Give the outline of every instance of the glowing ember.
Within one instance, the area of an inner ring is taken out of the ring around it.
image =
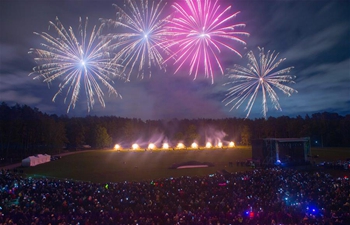
[[[213,145],[209,142],[206,143],[206,148],[211,148],[212,146]]]
[[[132,149],[135,150],[139,149],[139,145],[135,143],[135,144],[132,145]]]
[[[167,143],[163,143],[163,147],[162,145],[163,149],[168,149],[169,148],[169,144]]]
[[[191,147],[194,148],[198,148],[198,144],[194,142],[195,143],[192,143]]]
[[[185,148],[184,144],[182,143],[178,143],[177,148],[181,149]]]

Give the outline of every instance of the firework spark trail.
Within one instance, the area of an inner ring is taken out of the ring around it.
[[[246,68],[236,64],[232,69],[228,69],[228,73],[226,75],[233,81],[223,84],[232,86],[229,88],[225,98],[223,101],[227,101],[226,105],[233,104],[230,111],[234,108],[239,108],[248,98],[248,102],[245,111],[247,111],[246,119],[249,115],[259,92],[260,89],[262,93],[262,112],[265,119],[268,111],[266,96],[266,91],[271,101],[276,110],[282,110],[279,103],[279,99],[273,87],[275,87],[289,96],[297,90],[280,83],[295,83],[293,80],[295,77],[288,74],[293,67],[289,67],[284,69],[273,72],[285,59],[281,59],[277,61],[278,53],[268,51],[266,55],[264,52],[264,48],[259,48],[259,62],[252,51],[248,52],[247,57],[249,62]]]
[[[196,79],[200,69],[203,68],[205,77],[211,77],[212,83],[214,82],[214,74],[213,67],[216,63],[222,74],[224,74],[220,60],[218,55],[221,53],[221,48],[228,49],[241,57],[241,54],[228,43],[227,40],[237,42],[245,45],[246,42],[236,36],[249,36],[247,32],[236,31],[236,29],[246,26],[243,24],[233,24],[228,22],[236,17],[239,12],[227,15],[232,6],[230,6],[222,10],[217,0],[213,3],[208,0],[200,1],[186,0],[184,6],[176,2],[172,5],[178,15],[169,20],[169,24],[166,29],[170,38],[167,47],[171,48],[175,47],[179,48],[165,61],[175,57],[175,64],[178,64],[175,74],[188,60],[190,65],[189,75],[194,74],[194,79]]]
[[[39,74],[33,78],[35,79],[43,77],[45,82],[49,84],[59,77],[63,77],[63,81],[59,85],[59,89],[52,99],[54,102],[58,95],[62,92],[64,88],[69,86],[64,101],[65,103],[71,93],[71,99],[67,111],[72,107],[74,109],[79,96],[81,83],[83,79],[87,100],[87,107],[89,112],[92,109],[95,102],[95,94],[103,107],[105,107],[104,97],[104,93],[100,87],[99,82],[106,86],[110,94],[114,94],[118,97],[121,97],[112,85],[114,83],[111,78],[114,76],[123,77],[117,73],[121,65],[114,63],[110,63],[110,59],[109,55],[105,50],[110,43],[99,41],[98,39],[102,26],[97,29],[95,25],[89,38],[87,34],[88,17],[84,23],[79,18],[78,36],[81,40],[79,42],[71,26],[67,31],[57,17],[55,23],[49,22],[50,26],[57,32],[57,38],[45,32],[39,33],[33,32],[47,42],[41,44],[42,49],[31,48],[28,54],[33,54],[35,62],[38,64],[30,75],[35,74]]]
[[[170,54],[166,47],[162,45],[166,36],[164,29],[166,21],[169,16],[163,17],[163,11],[166,4],[163,4],[161,0],[157,4],[152,0],[150,5],[148,0],[138,0],[137,2],[132,0],[127,0],[127,4],[128,8],[125,10],[115,4],[113,4],[117,11],[117,16],[116,20],[110,19],[101,19],[102,23],[107,26],[112,26],[116,28],[121,28],[117,32],[106,35],[105,39],[116,41],[110,48],[117,52],[113,60],[115,62],[121,62],[124,66],[123,72],[127,72],[128,79],[130,78],[131,74],[136,69],[138,73],[137,77],[144,78],[144,74],[147,69],[150,77],[151,75],[151,67],[155,66],[162,70],[166,70],[162,53]]]

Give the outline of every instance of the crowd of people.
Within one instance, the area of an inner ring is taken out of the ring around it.
[[[173,225],[207,225],[264,224],[272,225],[283,224],[332,224],[336,225],[350,224],[350,180],[346,177],[336,178],[322,172],[307,172],[289,168],[260,168],[245,172],[233,173],[217,173],[202,177],[181,177],[139,182],[99,183],[41,178],[23,177],[21,174],[3,170],[0,175],[0,224],[5,225],[49,225],[76,225],[107,224],[134,225],[138,224]]]
[[[346,160],[345,162],[345,160],[329,161],[323,162],[319,164],[319,166],[323,166],[324,168],[338,170],[350,170],[350,159]]]

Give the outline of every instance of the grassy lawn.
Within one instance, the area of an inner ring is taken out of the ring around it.
[[[41,176],[63,178],[103,183],[108,182],[133,181],[151,180],[161,178],[184,176],[198,176],[207,175],[215,172],[224,169],[230,172],[235,172],[249,169],[248,167],[236,167],[236,161],[242,161],[251,158],[251,147],[236,147],[230,149],[194,150],[169,150],[165,151],[159,150],[151,151],[127,151],[99,150],[65,156],[59,160],[29,168],[24,168],[24,172],[31,176]],[[312,150],[312,155],[319,155],[319,158],[311,160],[318,162],[325,161],[344,160],[350,157],[350,148],[316,148]],[[214,167],[185,169],[169,169],[173,164],[182,163],[188,161],[210,162],[214,164]],[[233,167],[229,167],[229,162],[233,162]]]
[[[319,158],[315,159],[316,162],[327,161],[345,160],[349,158],[350,158],[350,148],[312,148],[311,151],[312,155],[319,155]]]
[[[125,151],[99,150],[65,156],[59,160],[29,168],[24,168],[24,172],[31,176],[35,175],[40,176],[54,177],[96,182],[110,182],[151,180],[161,178],[184,176],[184,175],[193,176],[207,175],[223,169],[232,172],[248,169],[245,167],[237,167],[235,163],[238,160],[245,160],[251,157],[251,147],[237,147],[232,149],[192,150],[188,150],[146,151]],[[173,164],[186,162],[188,161],[209,162],[214,164],[214,167],[185,169],[169,169]],[[229,168],[229,162],[233,162],[234,166]]]

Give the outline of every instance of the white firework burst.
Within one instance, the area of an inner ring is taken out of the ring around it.
[[[72,106],[74,110],[82,85],[84,86],[87,98],[87,107],[89,112],[92,109],[95,102],[95,95],[103,107],[105,107],[104,94],[99,84],[100,83],[107,87],[110,94],[114,94],[118,97],[122,96],[114,89],[112,77],[124,78],[118,73],[121,65],[110,61],[109,53],[106,50],[111,42],[100,41],[99,36],[103,25],[98,27],[94,26],[90,36],[87,34],[88,20],[87,17],[84,24],[80,17],[78,31],[76,35],[71,27],[67,30],[57,17],[55,23],[49,20],[49,28],[53,28],[56,34],[54,37],[46,32],[39,33],[33,32],[46,42],[41,44],[42,48],[31,48],[28,54],[32,54],[37,65],[29,75],[38,74],[34,78],[43,78],[43,81],[50,84],[55,80],[59,78],[61,79],[58,90],[52,100],[55,101],[56,97],[62,92],[64,88],[68,87],[64,103],[71,96],[70,102],[68,106],[67,113]]]
[[[133,71],[137,71],[137,77],[144,78],[145,72],[151,77],[151,68],[155,66],[162,70],[166,70],[162,53],[169,54],[169,51],[162,44],[166,37],[166,33],[164,29],[168,16],[164,15],[163,11],[166,4],[160,1],[156,4],[155,1],[141,0],[126,0],[125,9],[116,4],[113,4],[117,11],[116,16],[116,20],[110,19],[101,19],[102,23],[107,27],[111,27],[116,28],[116,32],[110,33],[105,36],[106,40],[113,40],[114,44],[110,47],[116,53],[113,60],[115,62],[121,62],[124,66],[123,72],[127,72],[127,77],[129,80]]]
[[[298,91],[281,83],[296,83],[292,80],[296,77],[288,74],[293,67],[289,67],[281,70],[274,71],[285,59],[279,59],[277,62],[278,53],[268,51],[266,55],[263,48],[258,48],[260,52],[259,55],[259,60],[257,60],[252,50],[248,52],[247,57],[249,62],[246,67],[235,64],[233,68],[229,69],[226,75],[231,81],[224,84],[225,85],[231,85],[223,101],[227,101],[226,106],[232,104],[230,111],[235,108],[239,108],[247,99],[248,101],[245,111],[248,111],[246,117],[249,117],[251,110],[260,91],[262,94],[262,112],[265,119],[268,111],[267,100],[267,95],[268,95],[274,107],[278,110],[282,110],[280,105],[278,96],[274,89],[274,87],[280,90],[285,94],[289,96],[293,93]]]

